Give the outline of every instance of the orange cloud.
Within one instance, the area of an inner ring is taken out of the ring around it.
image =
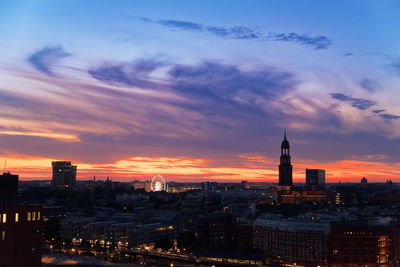
[[[29,136],[42,137],[60,140],[65,141],[69,141],[76,142],[81,140],[77,137],[78,136],[73,135],[57,133],[45,132],[33,132],[13,131],[0,131],[0,134],[6,135],[10,135]]]

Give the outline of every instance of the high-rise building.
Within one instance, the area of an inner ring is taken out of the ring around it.
[[[18,191],[18,175],[13,175],[9,173],[3,173],[0,177],[0,262],[0,266],[4,267],[19,266],[41,267],[41,242],[42,216],[41,205],[17,205],[15,203]]]
[[[76,182],[76,180],[77,166],[73,166],[70,161],[53,161],[52,164],[52,168],[53,172],[52,181],[53,186],[57,188],[68,188],[72,189],[74,186]]]
[[[292,186],[292,169],[290,151],[290,147],[289,142],[286,137],[286,132],[285,130],[284,136],[284,140],[282,141],[281,148],[281,152],[279,170],[279,186]]]
[[[317,169],[306,169],[306,187],[310,189],[315,189],[319,188],[320,189],[325,187],[325,170]]]
[[[14,205],[17,197],[18,191],[18,175],[13,175],[9,173],[3,173],[3,175],[0,175],[0,205],[3,206],[10,205]]]

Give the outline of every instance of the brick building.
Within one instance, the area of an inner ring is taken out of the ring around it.
[[[9,173],[3,173],[0,177],[0,199],[2,200],[0,204],[0,267],[23,267],[28,266],[33,267],[37,267],[41,266],[41,249],[42,213],[41,206],[37,205],[16,205],[15,201],[17,197],[18,179],[18,175],[12,175]]]
[[[253,244],[254,248],[263,251],[269,259],[271,263],[284,266],[288,265],[307,266],[327,266],[328,240],[328,236],[330,229],[330,222],[338,219],[335,215],[331,216],[325,216],[318,214],[307,214],[291,218],[284,218],[280,215],[272,214],[263,214],[254,221],[253,228]]]
[[[379,218],[372,220],[362,220],[342,222],[337,222],[332,225],[331,232],[329,236],[329,252],[328,254],[329,266],[336,267],[370,266],[372,267],[395,266],[399,266],[399,245],[397,224],[389,218]]]

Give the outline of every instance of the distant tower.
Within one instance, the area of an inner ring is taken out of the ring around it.
[[[279,186],[292,186],[292,169],[290,151],[290,147],[289,142],[286,137],[286,130],[284,133],[284,140],[282,141],[281,148],[281,152],[279,170]]]
[[[361,180],[361,187],[364,187],[362,188],[366,187],[368,182],[366,178],[364,176]]]

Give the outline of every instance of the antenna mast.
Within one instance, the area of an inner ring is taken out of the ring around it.
[[[7,161],[7,155],[5,158],[4,168],[3,172],[5,173]]]

